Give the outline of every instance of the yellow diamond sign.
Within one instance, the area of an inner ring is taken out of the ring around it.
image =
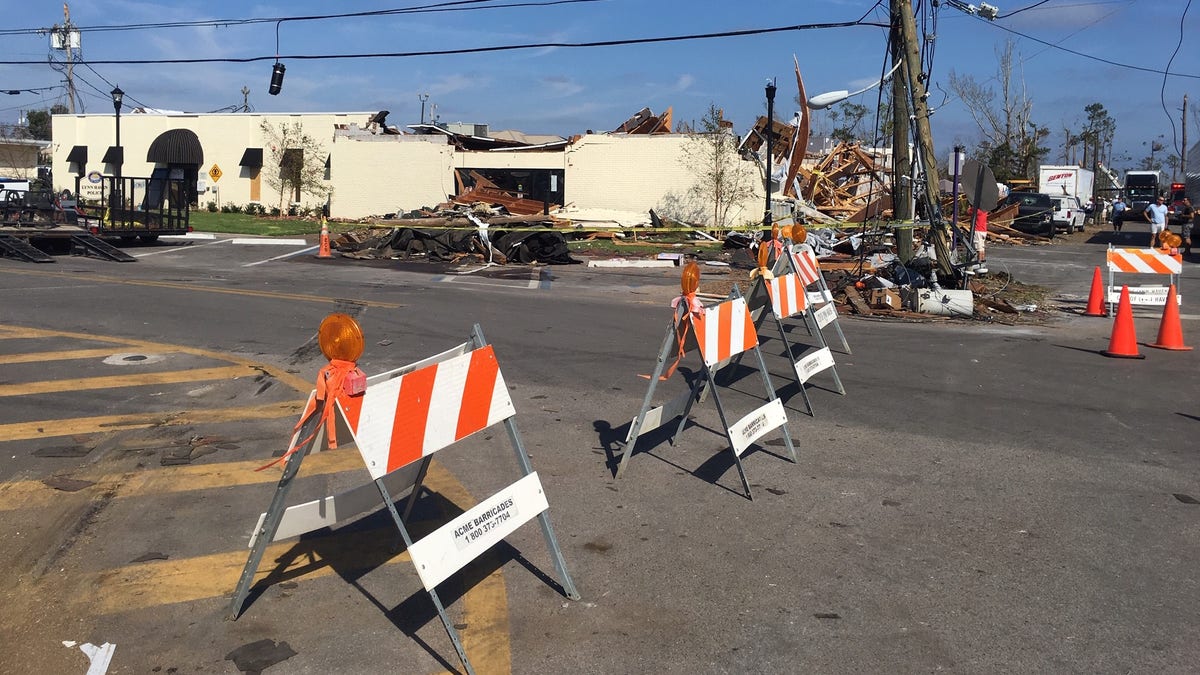
[[[217,164],[213,164],[208,173],[208,174],[214,182],[219,181],[223,174],[220,168]]]

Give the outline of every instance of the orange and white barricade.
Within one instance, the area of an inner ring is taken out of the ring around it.
[[[798,388],[810,415],[816,416],[807,391],[807,383],[815,375],[826,370],[830,370],[837,393],[845,396],[845,390],[836,369],[835,360],[819,328],[813,329],[815,322],[809,302],[810,296],[805,290],[809,284],[796,272],[768,278],[764,274],[757,277],[746,299],[753,316],[756,332],[760,332],[769,314],[776,325]],[[797,359],[786,333],[783,319],[800,316],[818,343],[815,349]],[[831,303],[826,303],[824,307],[836,312]]]
[[[1106,259],[1108,275],[1107,297],[1109,315],[1113,315],[1113,306],[1120,301],[1122,285],[1127,285],[1131,304],[1136,305],[1165,306],[1170,286],[1175,285],[1178,291],[1178,278],[1182,271],[1181,259],[1158,249],[1148,248],[1114,248],[1110,245],[1106,253]],[[1115,274],[1144,274],[1165,275],[1168,283],[1159,285],[1132,285],[1115,283]],[[1177,302],[1182,303],[1182,298],[1176,293]]]
[[[791,460],[796,463],[796,456],[787,426],[786,414],[781,400],[777,398],[759,348],[757,334],[744,299],[734,292],[734,297],[715,305],[704,308],[696,298],[694,287],[691,292],[677,299],[673,318],[665,337],[639,413],[631,422],[616,472],[617,478],[622,475],[640,437],[677,419],[679,423],[670,439],[671,444],[686,425],[692,407],[702,393],[711,392],[746,495],[751,501],[753,497],[741,457],[752,444],[772,430],[779,429]],[[751,351],[755,354],[764,385],[767,403],[730,424],[720,397],[714,376],[720,365],[739,355]],[[667,379],[687,351],[699,351],[703,377],[697,378],[689,389],[663,405],[651,407],[659,381]],[[673,358],[667,376],[663,376]]]
[[[838,314],[833,301],[833,296],[820,270],[818,261],[812,247],[806,244],[793,244],[784,247],[785,255],[780,255],[776,260],[773,270],[776,275],[791,273],[798,275],[805,289],[808,308],[803,318],[808,331],[820,338],[823,347],[826,343],[821,331],[832,324],[842,346],[841,351],[845,354],[850,354],[851,350],[838,321]]]
[[[468,342],[417,363],[367,378],[365,392],[358,396],[339,396],[331,401],[318,401],[314,391],[294,436],[281,479],[269,509],[260,516],[250,543],[251,553],[231,605],[231,618],[237,619],[268,543],[317,530],[384,506],[399,530],[420,580],[430,596],[467,673],[474,672],[457,633],[437,593],[436,586],[536,516],[567,597],[580,598],[566,567],[548,516],[548,501],[515,425],[515,410],[493,350],[476,324]],[[419,539],[413,540],[405,523],[421,492],[427,469],[435,453],[496,424],[503,424],[517,457],[521,478]],[[285,495],[307,451],[321,448],[326,431],[323,408],[333,404],[334,436],[353,442],[361,456],[373,482],[342,493],[285,508]],[[403,515],[398,511],[395,497],[410,492]]]

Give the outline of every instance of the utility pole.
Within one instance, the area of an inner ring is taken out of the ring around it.
[[[76,90],[74,90],[74,55],[72,42],[79,40],[79,32],[71,22],[71,8],[64,2],[62,6],[62,29],[59,33],[60,48],[66,52],[67,60],[67,101],[71,103],[71,115],[76,111]]]
[[[893,172],[892,179],[893,209],[893,219],[903,224],[897,230],[896,235],[898,254],[901,261],[906,264],[913,258],[913,228],[906,224],[913,219],[912,204],[911,162],[909,151],[909,107],[906,100],[906,75],[902,72],[897,72],[891,81],[893,125],[892,146]],[[893,65],[903,62],[903,38],[897,21],[893,19],[891,29],[891,56]]]
[[[1188,152],[1187,121],[1188,97],[1185,93],[1183,99],[1182,116],[1181,120],[1182,130],[1182,147],[1180,159],[1180,172],[1184,181],[1187,182],[1187,156]]]
[[[244,85],[241,89],[241,93],[243,94],[243,101],[242,112],[249,112],[248,96],[251,91],[248,87]]]
[[[937,166],[929,120],[928,95],[925,87],[914,16],[909,0],[891,0],[891,14],[893,25],[898,23],[901,31],[906,76],[911,110],[916,124],[917,156],[924,174],[925,186],[924,194],[925,214],[929,222],[929,236],[933,241],[937,257],[938,270],[945,276],[953,276],[953,270],[947,225],[943,222],[940,206],[940,192]]]

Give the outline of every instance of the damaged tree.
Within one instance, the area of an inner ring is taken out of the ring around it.
[[[707,205],[705,210],[712,216],[710,226],[715,229],[724,229],[728,227],[733,214],[740,210],[742,204],[755,196],[754,183],[751,164],[742,160],[737,151],[738,140],[732,132],[732,125],[724,120],[722,110],[711,103],[708,110],[700,122],[700,129],[689,134],[689,139],[683,150],[685,164],[696,174],[696,181],[689,191],[689,196]]]

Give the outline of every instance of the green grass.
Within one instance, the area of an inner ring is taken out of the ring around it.
[[[216,213],[200,210],[191,212],[189,222],[195,231],[221,233],[269,236],[290,236],[308,234],[317,234],[321,231],[319,220],[285,219],[261,217],[238,213]],[[331,231],[335,230],[331,223]]]

